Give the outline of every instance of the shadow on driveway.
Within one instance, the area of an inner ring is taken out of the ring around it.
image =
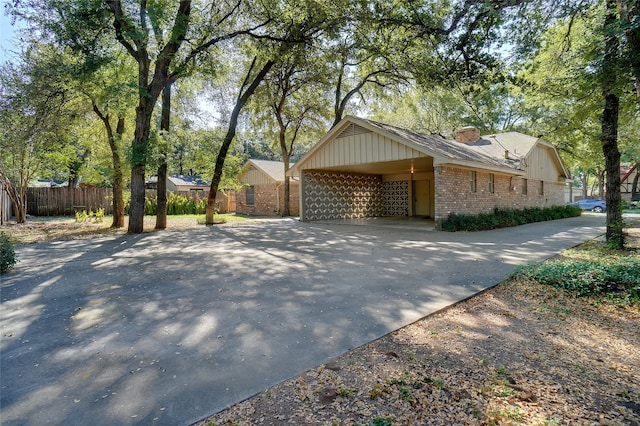
[[[518,265],[540,261],[603,232],[604,217],[582,217],[476,233],[448,233],[410,229],[285,221],[251,225],[210,227],[95,240],[78,240],[17,247],[20,263],[9,273],[1,276],[1,424],[154,424],[163,425],[190,424],[310,368],[500,282]]]

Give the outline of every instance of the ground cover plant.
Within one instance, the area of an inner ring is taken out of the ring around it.
[[[9,239],[8,235],[4,232],[0,231],[0,273],[3,273],[7,271],[16,264],[17,261],[12,241]]]
[[[529,223],[560,219],[580,216],[582,212],[580,208],[573,206],[553,206],[555,207],[515,209],[505,209],[497,208],[491,213],[485,213],[476,215],[472,215],[452,213],[448,217],[442,224],[442,230],[453,232],[458,231],[480,231],[521,225]]]
[[[640,301],[640,258],[636,250],[617,251],[607,249],[606,243],[594,241],[590,241],[574,249],[566,251],[561,258],[554,259],[540,264],[523,267],[514,273],[514,278],[524,280],[532,280],[542,284],[550,285],[583,296],[600,296],[604,295],[612,299]]]

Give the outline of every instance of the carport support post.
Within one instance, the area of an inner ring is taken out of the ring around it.
[[[414,176],[413,174],[413,170],[410,171],[409,188],[409,204],[409,209],[408,216],[410,217],[414,217],[415,203],[414,187],[413,180]]]
[[[305,171],[301,169],[300,175],[299,192],[300,190],[299,199],[299,209],[300,221],[305,221],[305,209],[304,207],[306,203],[306,190],[305,185],[306,181],[305,176]]]

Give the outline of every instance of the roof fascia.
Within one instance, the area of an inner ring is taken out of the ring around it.
[[[488,165],[483,163],[476,162],[463,160],[454,160],[448,159],[441,162],[436,162],[434,159],[434,166],[445,166],[449,165],[458,167],[462,167],[472,169],[476,169],[485,170],[502,174],[517,176],[521,176],[526,175],[525,171],[509,167],[504,167]]]

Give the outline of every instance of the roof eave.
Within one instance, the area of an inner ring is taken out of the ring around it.
[[[486,170],[498,173],[521,176],[527,173],[523,170],[522,170],[505,166],[490,165],[488,164],[471,161],[464,160],[446,159],[443,161],[436,161],[434,158],[434,166],[438,166],[449,165],[468,168]]]

